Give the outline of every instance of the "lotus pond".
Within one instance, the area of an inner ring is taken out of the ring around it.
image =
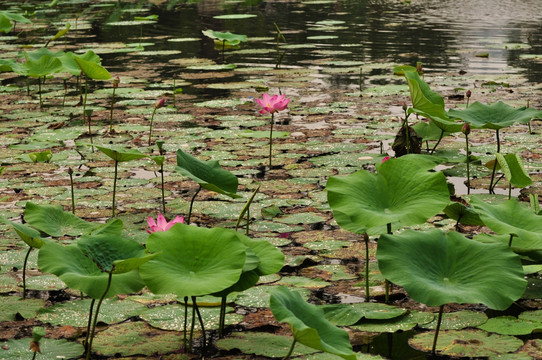
[[[296,1],[154,1],[49,0],[0,3],[0,141],[2,148],[0,171],[0,359],[276,359],[418,359],[435,358],[542,359],[542,220],[538,196],[542,193],[540,134],[542,130],[540,1],[517,2],[320,0]]]

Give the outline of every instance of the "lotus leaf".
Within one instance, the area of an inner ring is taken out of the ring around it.
[[[199,185],[208,190],[220,193],[234,198],[239,197],[236,193],[238,186],[238,180],[235,175],[221,168],[217,161],[208,161],[204,162],[186,153],[179,149],[177,152],[177,169],[181,174],[190,178],[198,183]]]
[[[84,351],[84,349],[82,345],[75,342],[71,342],[64,339],[59,339],[61,340],[45,338],[40,340],[40,352],[35,353],[30,349],[29,345],[32,339],[30,338],[22,338],[24,339],[10,340],[2,344],[2,359],[7,360],[33,359],[38,360],[46,360],[63,358],[66,359],[75,359],[80,358]],[[32,356],[36,354],[34,358]]]
[[[140,274],[150,291],[154,293],[173,293],[180,297],[205,295],[221,291],[235,284],[240,279],[246,256],[245,246],[238,239],[236,235],[229,230],[219,228],[207,229],[178,223],[169,230],[164,232],[155,232],[150,235],[146,245],[149,252],[162,252],[156,257],[140,267]]]
[[[80,243],[63,246],[48,240],[41,248],[38,257],[38,265],[41,270],[56,275],[71,288],[83,291],[92,298],[99,299],[103,294],[106,288],[109,276],[108,270],[114,268],[110,263],[114,261],[131,259],[135,257],[149,259],[144,257],[145,250],[142,246],[133,240],[123,238],[119,236],[98,235],[81,238]],[[118,274],[113,271],[111,286],[105,297],[111,297],[118,294],[124,294],[137,292],[145,285],[139,276],[137,268],[128,270],[136,265],[130,260],[128,267],[122,266]]]
[[[60,205],[39,205],[31,202],[26,202],[24,218],[27,223],[37,229],[53,237],[60,237],[65,235],[78,236],[91,231],[96,228],[96,225],[85,221],[69,212],[64,211]]]
[[[363,318],[368,319],[377,319],[381,320],[386,319],[391,319],[399,317],[407,313],[406,309],[396,307],[384,304],[376,303],[357,303],[355,304],[335,304],[323,306],[324,314],[329,321],[335,325],[342,326],[347,326],[355,324]]]
[[[423,232],[407,231],[398,235],[382,235],[378,243],[377,256],[380,270],[384,276],[392,282],[404,287],[412,299],[430,306],[439,306],[449,303],[482,303],[493,309],[504,310],[522,295],[526,287],[526,283],[519,256],[502,244],[484,244],[468,239],[456,232],[444,233],[436,229]]]
[[[538,118],[542,117],[542,111],[537,111],[536,109],[523,107],[517,108],[512,107],[500,101],[499,102],[487,105],[479,102],[475,102],[465,109],[452,109],[449,111],[450,117],[460,119],[465,122],[469,123],[471,127],[498,130],[502,128],[507,127],[515,123],[527,123],[534,118]]]
[[[521,156],[515,153],[504,155],[497,153],[496,157],[501,169],[505,176],[511,185],[519,188],[523,188],[533,184],[531,179],[525,170]]]
[[[143,158],[148,156],[135,149],[126,149],[119,147],[111,148],[113,147],[107,147],[96,145],[94,146],[105,154],[112,159],[117,162],[124,162]]]
[[[373,234],[382,232],[382,226],[392,223],[399,223],[403,226],[424,223],[427,219],[441,211],[449,203],[449,193],[445,176],[440,172],[428,172],[437,164],[429,156],[415,155],[409,155],[395,159],[391,159],[381,164],[376,174],[363,170],[345,177],[330,177],[327,183],[328,201],[338,224],[345,229],[360,234],[367,232]]]
[[[40,232],[26,225],[18,223],[13,222],[0,216],[0,221],[8,225],[11,225],[20,238],[29,246],[35,248],[39,248],[43,245],[43,241],[41,238]]]
[[[226,42],[227,45],[233,46],[237,45],[241,42],[245,42],[247,41],[247,37],[246,35],[242,35],[234,34],[230,32],[220,32],[212,30],[203,30],[202,33],[206,36],[212,39],[216,39],[217,40]]]
[[[89,61],[80,56],[74,55],[74,59],[77,64],[87,77],[96,80],[107,80],[111,79],[111,75],[104,67],[97,63],[92,61]]]
[[[356,360],[356,355],[352,350],[347,332],[334,326],[324,317],[324,313],[322,309],[315,306],[304,301],[299,293],[290,291],[287,287],[280,286],[271,293],[270,300],[270,308],[278,322],[286,322],[290,324],[295,341],[318,350],[337,355],[348,360]]]

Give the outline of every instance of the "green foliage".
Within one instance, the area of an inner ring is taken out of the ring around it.
[[[271,294],[270,301],[270,308],[277,321],[289,323],[295,340],[302,344],[315,349],[337,355],[348,360],[355,360],[356,356],[351,347],[348,334],[343,330],[336,327],[329,322],[325,317],[322,309],[315,306],[304,301],[299,293],[290,291],[287,287],[280,286]]]
[[[526,286],[523,269],[519,257],[502,244],[484,244],[468,239],[456,232],[444,233],[436,229],[419,232],[408,230],[398,235],[381,235],[378,244],[377,257],[381,273],[392,282],[404,287],[411,298],[429,306],[439,306],[450,303],[482,303],[493,309],[504,310],[522,295]]]
[[[497,153],[496,156],[498,162],[500,166],[500,168],[511,185],[518,188],[523,188],[528,186],[532,184],[532,180],[529,176],[524,167],[523,161],[520,155],[514,153],[505,155],[500,154],[502,153]]]
[[[33,227],[53,237],[60,237],[65,235],[78,236],[90,232],[97,227],[96,224],[90,223],[85,221],[69,212],[64,211],[60,205],[39,205],[31,202],[26,202],[24,218],[27,223]]]
[[[515,123],[527,123],[534,118],[538,118],[542,117],[542,112],[532,108],[523,107],[515,108],[508,105],[501,101],[491,104],[483,104],[479,102],[475,102],[465,109],[452,109],[449,111],[450,117],[469,123],[472,128],[480,128],[498,130],[502,128],[507,127]]]

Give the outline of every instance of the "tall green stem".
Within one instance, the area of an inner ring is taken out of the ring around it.
[[[112,208],[112,217],[115,217],[116,197],[116,189],[118,170],[118,161],[116,160],[115,159],[114,176],[113,193]]]
[[[272,168],[272,153],[273,137],[273,133],[274,117],[274,113],[272,113],[271,116],[270,126],[269,145],[269,170],[273,169]]]
[[[436,349],[437,341],[439,333],[442,320],[442,317],[444,305],[441,305],[439,309],[438,319],[437,321],[437,325],[433,342],[432,351],[432,355],[435,356],[436,354]]]
[[[218,329],[219,338],[222,338],[225,324],[225,316],[226,308],[227,296],[223,295],[221,298],[220,314],[219,319],[219,331]]]
[[[493,166],[491,178],[489,188],[489,192],[490,194],[494,193],[494,185],[493,183],[495,176],[497,164],[497,160],[495,157],[495,161]],[[499,129],[496,130],[497,149],[497,153],[500,153],[500,146]]]
[[[438,140],[432,149],[430,153],[431,154],[433,154],[437,147],[440,143],[442,139],[444,134],[444,130],[441,130],[441,133]]]
[[[370,298],[369,276],[369,237],[366,232],[363,236],[364,237],[365,247],[365,284],[366,302],[369,302]]]
[[[23,268],[23,299],[27,298],[26,297],[26,269],[29,256],[33,248],[31,245],[28,250],[24,259]]]
[[[467,177],[467,194],[470,194],[470,165],[469,146],[468,135],[465,135],[466,141],[466,155]]]
[[[151,139],[152,133],[153,121],[157,107],[155,106],[151,117],[149,133],[148,146],[151,146]]]
[[[113,131],[112,130],[113,120],[113,110],[115,99],[115,95],[116,87],[113,87],[112,97],[111,101],[110,114],[110,121],[109,132]]]
[[[88,351],[89,340],[91,328],[92,320],[93,316],[93,312],[95,303],[95,299],[92,299],[91,302],[89,312],[89,316],[87,326],[86,337],[83,344],[85,349],[85,353],[89,352]]]
[[[70,177],[71,198],[72,208],[72,214],[75,214],[75,205],[74,188],[73,175],[73,171],[70,167],[68,170],[68,173]]]
[[[188,298],[186,295],[184,298],[185,307],[184,320],[184,325],[183,330],[184,328],[183,343],[183,349],[186,354],[188,352],[187,345],[187,326],[188,306]]]
[[[40,109],[43,105],[42,100],[41,81],[41,77],[38,77],[38,87],[39,99]]]
[[[190,203],[189,211],[187,219],[187,225],[189,225],[190,224],[191,216],[193,205],[195,198],[198,194],[202,188],[201,185],[200,185],[198,189],[193,196]]]
[[[160,168],[161,176],[161,186],[162,202],[162,206],[163,214],[167,213],[166,212],[165,203],[165,199],[164,180],[164,167],[162,163],[161,166],[161,170]]]
[[[106,288],[104,292],[100,298],[96,307],[96,311],[93,322],[91,334],[89,340],[89,344],[88,346],[86,359],[88,360],[90,359],[93,340],[97,323],[100,308],[103,301],[106,295],[110,288],[112,280],[112,271],[109,272],[108,280]]]
[[[294,338],[292,343],[287,354],[286,355],[282,360],[286,360],[290,358],[290,357],[293,352],[294,348],[296,344],[296,339]]]
[[[388,304],[389,302],[390,284],[389,280],[387,279],[385,279],[385,303]],[[390,236],[392,233],[392,228],[391,223],[388,223],[387,226],[387,232]]]
[[[192,298],[193,306],[197,314],[201,329],[202,333],[202,354],[205,354],[206,345],[206,341],[205,332],[203,321],[200,313],[198,305],[197,306],[196,296],[192,296]]]

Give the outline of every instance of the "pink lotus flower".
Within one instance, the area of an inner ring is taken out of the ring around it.
[[[149,217],[147,222],[150,228],[146,232],[151,233],[159,231],[166,231],[170,229],[174,224],[179,223],[184,223],[184,217],[177,216],[172,220],[169,222],[167,222],[163,215],[159,214],[156,221],[151,217]]]
[[[387,156],[383,158],[381,163],[383,163],[390,159],[390,158],[391,157]]]
[[[260,110],[260,114],[268,113],[272,114],[276,112],[284,110],[287,106],[291,98],[285,98],[285,95],[275,95],[271,96],[267,93],[263,93],[262,99],[256,99],[254,100],[263,108]]]
[[[158,100],[155,104],[155,109],[158,109],[163,107],[165,103],[165,99],[161,98],[163,99]]]

